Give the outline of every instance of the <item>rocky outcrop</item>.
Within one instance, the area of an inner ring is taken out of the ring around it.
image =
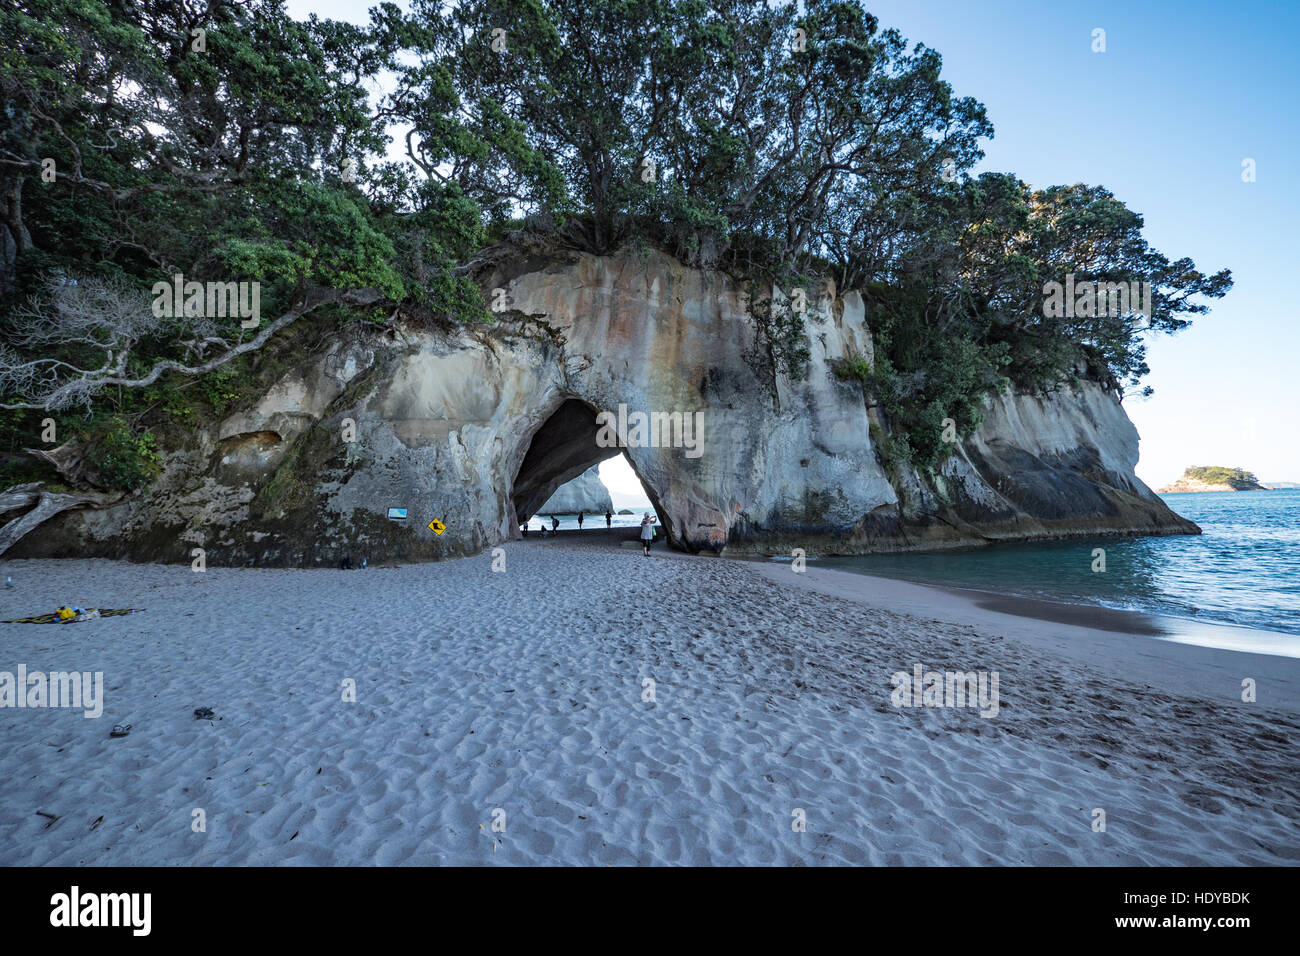
[[[612,500],[608,490],[601,480],[597,467],[592,467],[578,477],[564,484],[537,510],[538,514],[603,514],[613,510]],[[524,520],[531,515],[519,513],[520,520]]]
[[[1163,487],[1158,490],[1159,494],[1214,492],[1260,491],[1269,490],[1269,487],[1257,482],[1234,481],[1222,482],[1208,481],[1185,474],[1174,483]]]
[[[896,533],[914,545],[924,542],[962,544],[965,537],[987,542],[1111,534],[1200,533],[1196,525],[1173,513],[1135,474],[1139,437],[1115,395],[1090,382],[1079,382],[1048,397],[1005,394],[987,402],[980,428],[957,447],[928,485],[913,473],[906,475],[902,522]]]
[[[1134,476],[1139,438],[1114,395],[1083,381],[1048,397],[1007,395],[990,402],[983,426],[931,477],[882,461],[871,434],[879,425],[858,384],[836,378],[838,360],[873,357],[861,296],[824,284],[807,290],[804,323],[812,352],[807,374],[797,381],[774,371],[744,287],[721,273],[694,270],[654,251],[613,256],[507,255],[484,267],[477,277],[499,312],[493,326],[434,330],[361,325],[336,335],[271,386],[257,405],[190,434],[167,454],[164,475],[148,491],[101,511],[60,515],[18,545],[18,553],[126,556],[142,560],[190,561],[191,548],[203,547],[209,564],[306,565],[335,563],[342,555],[416,559],[472,553],[516,536],[522,516],[535,513],[559,488],[614,454],[626,454],[675,545],[694,551],[853,553],[1071,535],[1196,532]],[[448,526],[441,536],[425,528],[436,517]],[[596,416],[614,412],[614,425],[603,429]],[[388,519],[388,508],[406,508],[406,519]]]

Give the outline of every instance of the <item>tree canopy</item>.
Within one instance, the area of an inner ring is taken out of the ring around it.
[[[971,174],[993,129],[981,104],[950,89],[937,51],[909,42],[850,0],[459,0],[412,0],[409,13],[383,2],[364,25],[289,17],[278,0],[17,0],[0,8],[0,404],[56,411],[108,402],[119,413],[136,401],[121,390],[213,373],[301,316],[356,300],[418,318],[471,322],[489,318],[466,266],[484,245],[521,232],[601,255],[632,239],[655,243],[687,263],[787,287],[820,275],[865,292],[879,360],[867,383],[901,428],[919,432],[945,416],[973,428],[981,396],[1005,384],[1047,389],[1079,371],[1117,389],[1135,387],[1147,371],[1143,333],[1177,331],[1232,285],[1227,271],[1206,275],[1186,258],[1170,260],[1142,239],[1142,217],[1100,185],[1031,187],[1009,173]],[[195,282],[260,282],[268,323],[248,330],[236,318],[186,315],[129,323],[132,335],[76,319],[90,299],[137,310],[142,292],[178,273]],[[1048,313],[1045,283],[1150,283],[1151,308]],[[775,368],[797,375],[806,356],[799,322],[754,298]]]
[[[1233,468],[1221,466],[1193,466],[1186,469],[1183,478],[1196,480],[1211,484],[1226,484],[1236,488],[1255,486],[1260,484],[1254,473],[1238,467]]]

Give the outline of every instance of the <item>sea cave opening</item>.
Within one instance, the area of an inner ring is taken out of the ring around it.
[[[535,430],[514,480],[510,496],[515,529],[528,528],[533,532],[553,527],[553,519],[559,522],[559,531],[609,529],[625,533],[640,525],[643,513],[650,513],[666,531],[670,527],[656,490],[649,485],[623,447],[602,447],[598,442],[597,409],[577,398],[568,398]],[[598,467],[599,480],[610,500],[608,526],[603,508],[570,506],[575,496],[581,495],[578,485],[592,481],[587,472]],[[585,510],[585,523],[577,523],[578,511]]]

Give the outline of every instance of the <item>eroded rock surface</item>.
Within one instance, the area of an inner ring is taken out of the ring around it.
[[[1008,395],[991,401],[981,428],[929,480],[907,470],[887,472],[871,442],[872,415],[858,384],[835,377],[835,361],[873,356],[861,297],[826,285],[807,290],[806,328],[813,358],[799,382],[771,371],[743,287],[724,274],[691,269],[658,252],[614,256],[505,257],[478,276],[491,302],[500,288],[506,305],[493,326],[442,331],[358,327],[341,334],[272,386],[255,406],[193,433],[184,448],[169,449],[164,474],[153,487],[104,511],[62,514],[22,541],[13,554],[126,556],[139,560],[189,561],[192,548],[203,547],[211,564],[320,565],[342,558],[421,559],[473,553],[517,535],[521,516],[539,509],[557,489],[621,450],[601,443],[597,413],[623,411],[629,423],[625,452],[676,545],[695,551],[719,551],[847,553],[1079,534],[1196,532],[1134,476],[1139,436],[1114,396],[1087,382],[1045,398]],[[699,434],[668,433],[668,446],[636,431],[636,412],[700,423]],[[425,527],[435,517],[447,525],[441,536]],[[405,520],[387,519],[388,508],[406,508]],[[671,446],[690,437],[695,447]]]
[[[588,514],[602,514],[613,509],[612,500],[608,490],[601,480],[598,469],[594,467],[588,469],[579,476],[564,484],[537,510],[537,514],[573,514],[581,512]],[[520,513],[521,520],[526,515]]]

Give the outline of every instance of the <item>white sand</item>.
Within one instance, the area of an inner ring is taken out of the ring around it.
[[[17,589],[0,591],[3,618],[39,613],[64,604],[147,607],[143,614],[71,625],[0,625],[0,668],[103,670],[105,716],[92,721],[71,710],[0,709],[0,864],[1280,864],[1300,861],[1296,695],[1300,661],[1184,646],[992,614],[934,590],[817,570],[801,577],[782,567],[614,549],[602,544],[532,539],[507,546],[507,572],[492,573],[492,556],[367,571],[207,570],[94,561],[10,561]],[[989,720],[968,709],[899,710],[890,704],[890,674],[913,667],[998,670],[1002,710]],[[1260,703],[1239,701],[1241,676],[1260,679]],[[642,702],[642,677],[655,680],[658,703]],[[341,701],[343,678],[356,680],[358,702]],[[206,811],[207,833],[191,832],[193,809]],[[109,739],[112,723],[133,723],[129,738]],[[1107,832],[1093,832],[1093,808],[1106,810]],[[807,832],[791,831],[794,809],[806,810]],[[506,832],[492,832],[493,809],[505,810]],[[197,706],[211,706],[220,720],[195,720]]]

